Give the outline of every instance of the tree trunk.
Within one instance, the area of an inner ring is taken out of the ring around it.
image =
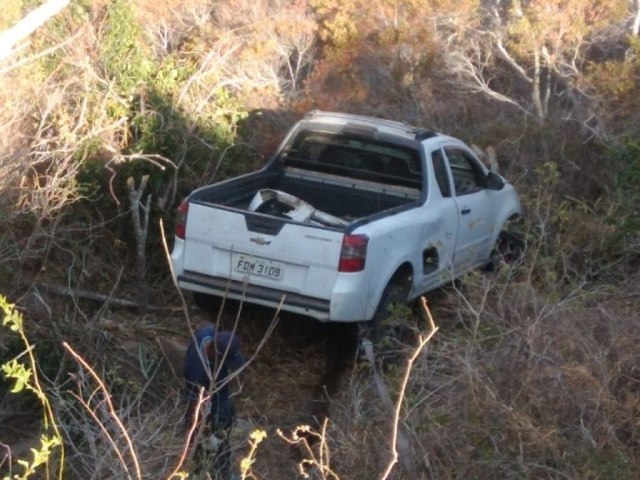
[[[138,189],[136,189],[134,180],[131,176],[127,180],[127,184],[131,206],[132,221],[135,235],[136,243],[137,276],[139,282],[143,282],[145,276],[146,266],[146,257],[145,252],[149,221],[151,195],[148,195],[145,204],[142,203],[142,199],[149,177],[148,175],[144,175]]]

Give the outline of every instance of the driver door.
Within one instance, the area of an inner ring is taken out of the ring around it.
[[[493,222],[490,193],[486,185],[487,171],[477,158],[468,151],[456,145],[457,146],[445,146],[444,150],[450,167],[453,183],[454,198],[458,215],[458,233],[454,258],[454,267],[457,273],[465,271],[475,267],[484,262],[489,257],[492,247]]]
[[[437,147],[427,154],[427,162],[431,163],[428,173],[431,177],[428,185],[433,185],[429,193],[430,200],[425,207],[423,214],[424,221],[420,238],[421,243],[419,247],[420,256],[415,263],[419,266],[415,269],[417,279],[416,286],[419,294],[434,287],[448,282],[453,279],[453,264],[458,226],[458,208],[453,195],[453,188],[445,157],[441,148]],[[434,176],[435,182],[431,181]]]

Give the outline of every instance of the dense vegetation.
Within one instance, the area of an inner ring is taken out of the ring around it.
[[[420,478],[640,478],[640,363],[637,283],[640,247],[640,5],[637,0],[442,1],[438,0],[180,0],[74,0],[0,64],[0,292],[23,311],[24,325],[3,300],[7,328],[0,333],[0,357],[5,373],[28,384],[30,376],[10,361],[31,343],[40,384],[26,392],[9,393],[10,380],[0,380],[0,422],[0,470],[22,475],[17,456],[36,464],[32,454],[15,446],[29,428],[52,443],[38,447],[45,474],[54,479],[64,463],[65,478],[122,478],[136,475],[125,441],[111,414],[118,414],[133,439],[142,471],[149,478],[169,478],[180,455],[178,379],[171,367],[171,340],[185,343],[188,330],[178,294],[172,286],[162,240],[164,227],[170,242],[174,208],[190,189],[261,166],[290,124],[310,109],[346,111],[392,118],[454,134],[482,148],[495,148],[502,171],[519,187],[526,211],[527,258],[523,264],[487,275],[473,274],[460,285],[436,293],[429,301],[440,330],[417,359],[403,403],[401,429],[413,455],[413,465],[397,464],[390,477],[410,479],[407,468]],[[317,455],[307,466],[316,478],[378,479],[390,458],[390,417],[370,386],[368,365],[358,364],[335,396],[324,435],[331,457]],[[256,399],[286,377],[267,367],[269,357],[280,358],[283,367],[313,372],[319,362],[308,345],[283,355],[282,336],[266,343],[248,375],[239,414],[270,433],[258,448],[252,470],[256,478],[295,478],[294,460],[277,456],[287,442],[272,431],[296,420],[266,413],[287,409],[270,398]],[[34,0],[4,0],[0,12],[0,31],[10,27],[41,3]],[[71,354],[77,351],[105,382],[115,401],[113,411],[97,400],[96,379]],[[255,350],[269,320],[246,319],[239,313],[249,350]],[[395,392],[405,363],[383,360],[386,382]],[[64,460],[51,434],[52,420],[67,449]],[[32,419],[45,404],[45,425]],[[403,345],[407,356],[416,345]]]

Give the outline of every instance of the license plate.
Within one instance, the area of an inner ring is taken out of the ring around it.
[[[234,265],[235,270],[239,272],[266,277],[275,280],[281,280],[284,270],[281,263],[266,259],[242,255],[235,256]]]

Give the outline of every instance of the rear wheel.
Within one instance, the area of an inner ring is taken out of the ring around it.
[[[371,321],[362,323],[361,328],[361,337],[367,338],[376,343],[379,343],[385,339],[393,340],[402,335],[406,321],[406,317],[411,314],[406,304],[407,298],[407,292],[404,286],[399,283],[394,282],[390,282],[384,290],[375,313]]]

